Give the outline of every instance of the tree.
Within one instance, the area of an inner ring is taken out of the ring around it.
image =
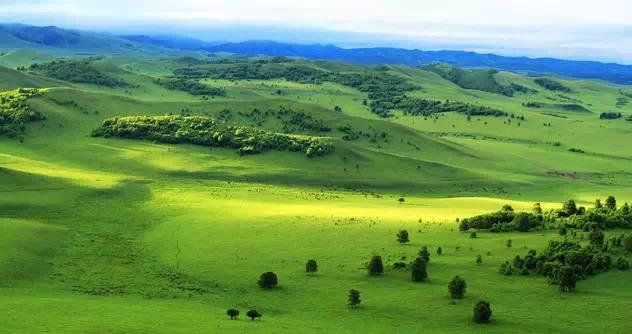
[[[452,298],[456,298],[458,299],[463,298],[466,290],[466,283],[464,279],[457,275],[450,282],[448,288],[450,294]]]
[[[306,266],[306,272],[312,274],[310,273],[314,273],[318,271],[318,266],[316,261],[317,260],[311,259],[307,261]]]
[[[274,287],[277,286],[278,282],[278,278],[276,274],[272,272],[266,272],[261,274],[258,283],[261,288],[269,289]]]
[[[600,199],[596,199],[595,204],[595,209],[599,209],[604,207],[603,206]]]
[[[564,225],[560,225],[559,230],[559,235],[562,236],[566,236],[568,232],[567,227]]]
[[[575,201],[571,199],[564,203],[563,208],[564,209],[562,209],[565,216],[571,216],[575,214],[576,214],[577,210],[576,202]]]
[[[255,318],[261,318],[262,316],[262,314],[255,310],[250,310],[247,312],[247,316],[251,318],[251,320],[255,321]]]
[[[399,203],[402,204],[406,201],[405,200],[403,197],[400,197],[398,200]]]
[[[542,215],[543,211],[540,203],[535,203],[533,207],[533,213],[536,215]]]
[[[632,235],[627,235],[629,236],[624,237],[623,242],[623,246],[626,252],[632,252]]]
[[[491,317],[492,313],[492,311],[489,302],[483,300],[479,300],[476,304],[474,308],[474,321],[477,323],[488,323]]]
[[[401,244],[407,243],[410,241],[409,238],[409,234],[407,230],[400,230],[397,234],[397,241]]]
[[[479,265],[482,264],[482,256],[479,254],[476,259],[476,263]]]
[[[426,262],[423,258],[417,257],[413,262],[411,268],[411,275],[412,281],[417,282],[421,282],[426,280],[428,276],[427,271],[427,260]]]
[[[361,302],[360,293],[358,290],[352,289],[349,291],[348,300],[348,306],[354,308],[358,306]]]
[[[230,318],[231,320],[236,319],[239,314],[239,310],[235,309],[228,309],[226,313]]]
[[[509,238],[506,242],[506,246],[507,248],[511,248],[512,246],[512,240],[510,239]]]
[[[442,248],[439,246],[437,249],[437,255],[441,255],[442,253]]]
[[[418,254],[420,258],[424,260],[424,261],[428,263],[430,260],[430,254],[428,250],[427,246],[423,246],[419,252]]]
[[[565,265],[555,268],[553,272],[553,280],[558,282],[560,291],[565,292],[570,292],[574,290],[577,282],[580,278],[578,274],[574,268],[570,266]]]
[[[369,263],[368,268],[369,275],[374,276],[380,275],[384,273],[384,268],[381,256],[375,255],[371,258],[371,259]]]
[[[615,210],[617,206],[617,202],[614,196],[609,196],[606,200],[606,206],[608,209]]]
[[[629,269],[630,267],[629,261],[623,256],[622,256],[617,259],[616,267],[620,270],[624,271]]]
[[[531,226],[531,221],[530,217],[532,217],[527,213],[522,212],[520,213],[519,213],[515,216],[513,221],[516,225],[517,230],[521,232],[528,232]]]
[[[477,233],[475,232],[471,232],[470,234],[470,238],[477,238]]]
[[[502,206],[501,211],[509,212],[513,212],[514,210],[511,205],[507,204],[506,204]]]
[[[603,244],[605,237],[604,233],[600,231],[595,229],[596,230],[591,231],[588,236],[591,244],[597,246],[599,246],[603,245]]]

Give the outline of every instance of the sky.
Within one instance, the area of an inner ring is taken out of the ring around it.
[[[590,59],[632,64],[632,0],[520,0],[317,0],[219,0],[106,0],[0,0],[0,22],[17,22],[38,25],[57,25],[63,27],[122,33],[129,32],[171,34],[181,34],[207,40],[232,40],[266,39],[290,42],[337,44],[344,47],[389,46],[429,49],[458,49],[509,55],[550,56],[574,59]]]

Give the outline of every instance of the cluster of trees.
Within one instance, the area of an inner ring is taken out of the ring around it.
[[[349,73],[326,71],[309,65],[292,63],[286,65],[272,64],[257,61],[253,62],[248,61],[221,66],[201,67],[187,67],[174,70],[174,75],[179,78],[192,79],[207,78],[233,80],[245,80],[252,79],[265,80],[282,78],[291,81],[309,84],[320,84],[324,82],[332,82],[351,87],[368,94],[368,98],[373,101],[368,105],[372,111],[383,117],[388,117],[394,106],[395,99],[402,97],[406,93],[420,88],[415,85],[408,83],[405,78],[388,74],[384,71],[375,70],[369,70],[361,72]]]
[[[28,123],[44,119],[42,113],[32,109],[26,102],[29,98],[39,96],[43,93],[37,89],[20,88],[12,91],[0,92],[0,135],[4,135],[10,137],[16,137],[24,132]]]
[[[536,91],[530,88],[517,84],[513,83],[508,86],[500,85],[494,76],[499,72],[494,69],[467,70],[445,64],[431,64],[423,67],[423,69],[433,72],[445,79],[454,83],[462,88],[479,90],[504,95],[509,97],[513,96],[515,92],[528,93]]]
[[[81,60],[57,60],[47,63],[39,64],[35,63],[30,66],[29,70],[57,79],[77,83],[87,83],[110,87],[125,87],[129,85],[123,80],[107,75],[92,65],[93,58]]]
[[[408,97],[403,97],[402,99],[398,99],[394,109],[399,109],[404,111],[404,114],[408,114],[416,116],[430,116],[438,113],[453,112],[465,114],[469,116],[496,116],[494,117],[508,116],[507,112],[485,106],[475,105],[461,102],[445,100],[445,101]]]
[[[484,214],[468,218],[461,219],[459,225],[459,231],[467,231],[471,229],[484,230],[488,230],[492,232],[501,232],[514,231],[527,232],[543,225],[545,221],[549,220],[548,216],[544,215],[541,209],[531,212],[515,212],[511,206],[505,205],[500,211],[492,213]]]
[[[538,78],[534,80],[535,83],[548,90],[554,91],[567,92],[567,93],[571,92],[571,89],[565,86],[559,82],[548,78]]]
[[[280,106],[279,110],[273,113],[274,116],[281,119],[284,131],[304,131],[327,132],[331,131],[330,127],[326,125],[322,119],[316,119],[310,114],[303,111],[296,111],[288,107]]]
[[[602,112],[600,115],[600,119],[617,119],[622,118],[622,114],[619,112]]]
[[[616,198],[613,196],[609,196],[603,205],[598,198],[595,202],[594,207],[586,209],[584,206],[578,206],[574,200],[569,200],[563,204],[562,208],[555,211],[556,215],[562,219],[560,224],[568,228],[580,229],[586,231],[597,229],[623,228],[627,229],[632,228],[632,211],[627,202],[618,207]]]
[[[207,96],[205,97],[225,96],[226,92],[223,88],[211,87],[209,86],[194,80],[182,79],[159,79],[161,78],[155,80],[156,83],[170,90],[174,90],[183,91],[195,96]]]
[[[507,261],[501,265],[499,272],[505,275],[511,275],[516,272],[525,275],[536,274],[545,276],[551,284],[558,285],[561,291],[569,292],[574,290],[578,281],[597,274],[608,271],[614,266],[621,270],[629,270],[629,261],[622,254],[615,263],[611,257],[623,252],[628,243],[632,249],[632,236],[613,237],[606,241],[603,232],[594,229],[589,235],[590,244],[582,246],[578,243],[567,240],[559,241],[550,241],[539,256],[535,250],[530,250],[523,259],[518,254],[511,262]]]
[[[286,150],[305,153],[308,157],[323,156],[333,151],[333,143],[321,138],[277,133],[253,127],[233,125],[207,117],[195,116],[131,116],[129,117],[121,117],[105,120],[101,126],[93,131],[92,135],[96,137],[116,137],[134,139],[145,139],[163,143],[186,143],[205,146],[236,148],[241,155],[259,153],[274,150]]]

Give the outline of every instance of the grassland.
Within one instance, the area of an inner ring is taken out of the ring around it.
[[[632,105],[616,106],[621,91],[631,89],[595,81],[554,78],[572,90],[563,94],[543,89],[530,78],[503,72],[493,75],[499,84],[515,83],[538,91],[510,96],[462,88],[432,72],[410,67],[388,67],[389,72],[421,87],[410,96],[481,104],[526,118],[482,117],[448,113],[428,117],[407,115],[395,109],[391,118],[381,118],[362,103],[367,95],[349,87],[329,82],[318,84],[290,82],[282,79],[233,81],[204,79],[203,84],[224,89],[227,95],[206,99],[156,85],[155,78],[168,76],[186,60],[171,59],[151,60],[122,56],[97,60],[94,67],[129,84],[125,87],[105,87],[84,83],[71,83],[0,67],[2,91],[31,86],[43,89],[45,95],[27,100],[30,107],[44,114],[47,119],[28,125],[21,139],[0,137],[0,332],[103,333],[326,332],[537,333],[625,333],[629,330],[632,305],[631,271],[612,271],[580,282],[576,292],[563,294],[541,277],[498,275],[499,264],[531,248],[540,249],[550,240],[562,239],[555,230],[524,233],[478,233],[478,239],[457,231],[456,219],[499,209],[505,203],[519,210],[529,210],[534,202],[542,202],[544,208],[555,208],[571,197],[584,206],[614,193],[621,202],[632,199],[632,150],[629,139],[632,122],[599,119],[600,112],[632,113]],[[278,110],[281,106],[306,113],[330,126],[331,132],[302,131],[298,134],[325,137],[334,142],[335,150],[326,156],[307,159],[304,155],[273,151],[241,157],[229,148],[160,144],[148,141],[89,136],[104,120],[119,116],[180,114],[222,118],[230,108],[229,122],[283,132],[285,123],[277,117],[258,119],[248,115],[252,109]],[[394,262],[413,259],[424,244],[432,251],[428,283],[412,284],[407,272],[390,268]],[[490,325],[477,325],[471,321],[473,304],[481,298],[490,301],[494,313]],[[446,287],[453,275],[461,275],[468,283],[466,298],[452,303]],[[383,277],[368,277],[365,264],[374,253],[383,256],[388,267]],[[266,292],[255,283],[264,270],[279,274],[280,287]],[[371,133],[387,133],[386,137],[343,140],[341,125]],[[349,64],[315,62],[306,64],[325,70],[356,72],[367,68]],[[363,302],[357,310],[346,307],[347,292],[352,288],[360,290]],[[411,232],[411,244],[399,245],[394,237],[400,228]],[[306,260],[316,258],[320,271],[312,276],[303,272]],[[248,321],[244,313],[253,307],[263,313],[262,320]],[[241,310],[240,320],[231,321],[224,313],[233,306]],[[539,102],[543,108],[526,108],[522,102]],[[587,112],[562,106],[581,103]],[[477,255],[483,255],[482,265],[474,263]],[[581,148],[585,153],[569,152],[569,148]],[[504,246],[512,238],[513,248]],[[442,246],[443,255],[434,254]]]

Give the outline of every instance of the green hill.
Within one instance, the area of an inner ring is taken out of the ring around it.
[[[534,78],[506,72],[472,71],[453,68],[437,74],[444,67],[366,66],[282,58],[213,56],[194,58],[123,55],[53,59],[29,50],[0,56],[20,71],[0,66],[1,119],[15,135],[0,135],[0,321],[7,332],[173,333],[211,332],[248,333],[399,332],[468,333],[476,331],[495,333],[553,332],[562,333],[627,332],[632,270],[617,270],[618,258],[629,259],[617,237],[628,235],[625,202],[632,200],[632,148],[629,144],[631,104],[620,103],[630,89],[605,82],[548,77],[569,90],[549,90]],[[619,204],[594,226],[605,233],[606,247],[592,251],[610,254],[611,264],[578,281],[575,292],[562,293],[534,269],[522,270],[514,259],[533,249],[541,256],[549,241],[571,241],[587,246],[595,237],[582,226],[587,216],[559,210],[569,198],[592,215],[595,199],[615,195]],[[496,232],[486,229],[458,231],[462,219],[497,211],[505,204],[517,212],[532,212],[537,201],[544,214],[529,233],[512,230]],[[412,283],[410,267],[424,245],[430,250],[427,281]],[[478,300],[490,301],[493,312],[491,324],[474,324],[472,310]],[[451,300],[447,285],[457,274],[468,282],[464,298]],[[269,290],[258,287],[259,275],[270,270],[278,275],[278,286]],[[383,257],[384,274],[370,277],[366,265],[374,254]],[[346,306],[349,289],[360,290],[362,303],[356,309]],[[410,243],[400,245],[395,236],[402,229],[409,231]],[[318,272],[309,275],[304,268],[309,259],[317,260]],[[251,322],[245,313],[253,308],[264,316]],[[238,320],[230,320],[225,311],[232,308],[240,309]],[[617,111],[622,118],[600,119],[601,113]],[[498,272],[507,260],[516,273]],[[22,88],[38,88],[38,94],[28,94]]]

